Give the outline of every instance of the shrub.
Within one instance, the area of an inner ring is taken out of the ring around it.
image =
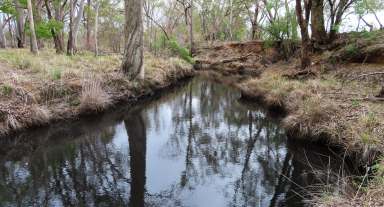
[[[183,59],[191,64],[194,64],[195,62],[195,60],[190,56],[189,51],[185,48],[179,45],[176,40],[170,40],[168,43],[169,46],[172,51],[177,54]]]

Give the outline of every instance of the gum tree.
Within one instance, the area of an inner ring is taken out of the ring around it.
[[[143,0],[125,0],[125,29],[124,33],[125,43],[124,58],[123,56],[122,70],[129,80],[133,80],[138,77],[142,80],[144,78],[143,57],[143,21],[142,16]]]
[[[38,54],[38,48],[36,35],[35,30],[34,19],[33,17],[32,4],[31,0],[27,0],[28,16],[29,22],[29,26],[31,42],[30,48],[31,48],[32,53],[37,54]]]

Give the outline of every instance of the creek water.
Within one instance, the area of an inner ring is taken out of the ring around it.
[[[278,121],[270,117],[263,109],[240,100],[239,91],[201,77],[198,77],[155,100],[143,102],[135,106],[122,107],[106,114],[69,123],[59,123],[48,128],[30,131],[0,140],[0,206],[165,206],[215,207],[234,206],[302,206],[312,191],[322,184],[333,182],[331,174],[338,171],[343,164],[340,158],[329,150],[314,146],[297,143],[288,140]]]

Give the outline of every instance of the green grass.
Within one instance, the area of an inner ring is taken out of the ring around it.
[[[62,76],[62,70],[59,68],[55,68],[51,71],[50,75],[52,80],[60,80]]]
[[[359,54],[359,49],[355,43],[350,43],[352,44],[348,44],[345,48],[346,53],[349,57],[353,57],[358,54]]]
[[[13,90],[12,86],[4,84],[4,85],[1,86],[0,90],[2,95],[5,96],[10,96],[12,94]]]

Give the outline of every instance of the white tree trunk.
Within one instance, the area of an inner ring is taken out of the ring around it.
[[[5,25],[3,23],[1,17],[0,20],[0,48],[6,48],[6,40],[3,29],[4,29]]]
[[[28,13],[30,28],[31,47],[31,51],[35,54],[38,54],[38,50],[36,34],[35,31],[34,22],[32,9],[32,5],[31,0],[27,0]]]
[[[77,14],[74,24],[73,36],[74,40],[74,48],[77,49],[77,38],[80,26],[81,18],[82,20],[84,10],[85,0],[81,0],[80,2],[78,14]]]

